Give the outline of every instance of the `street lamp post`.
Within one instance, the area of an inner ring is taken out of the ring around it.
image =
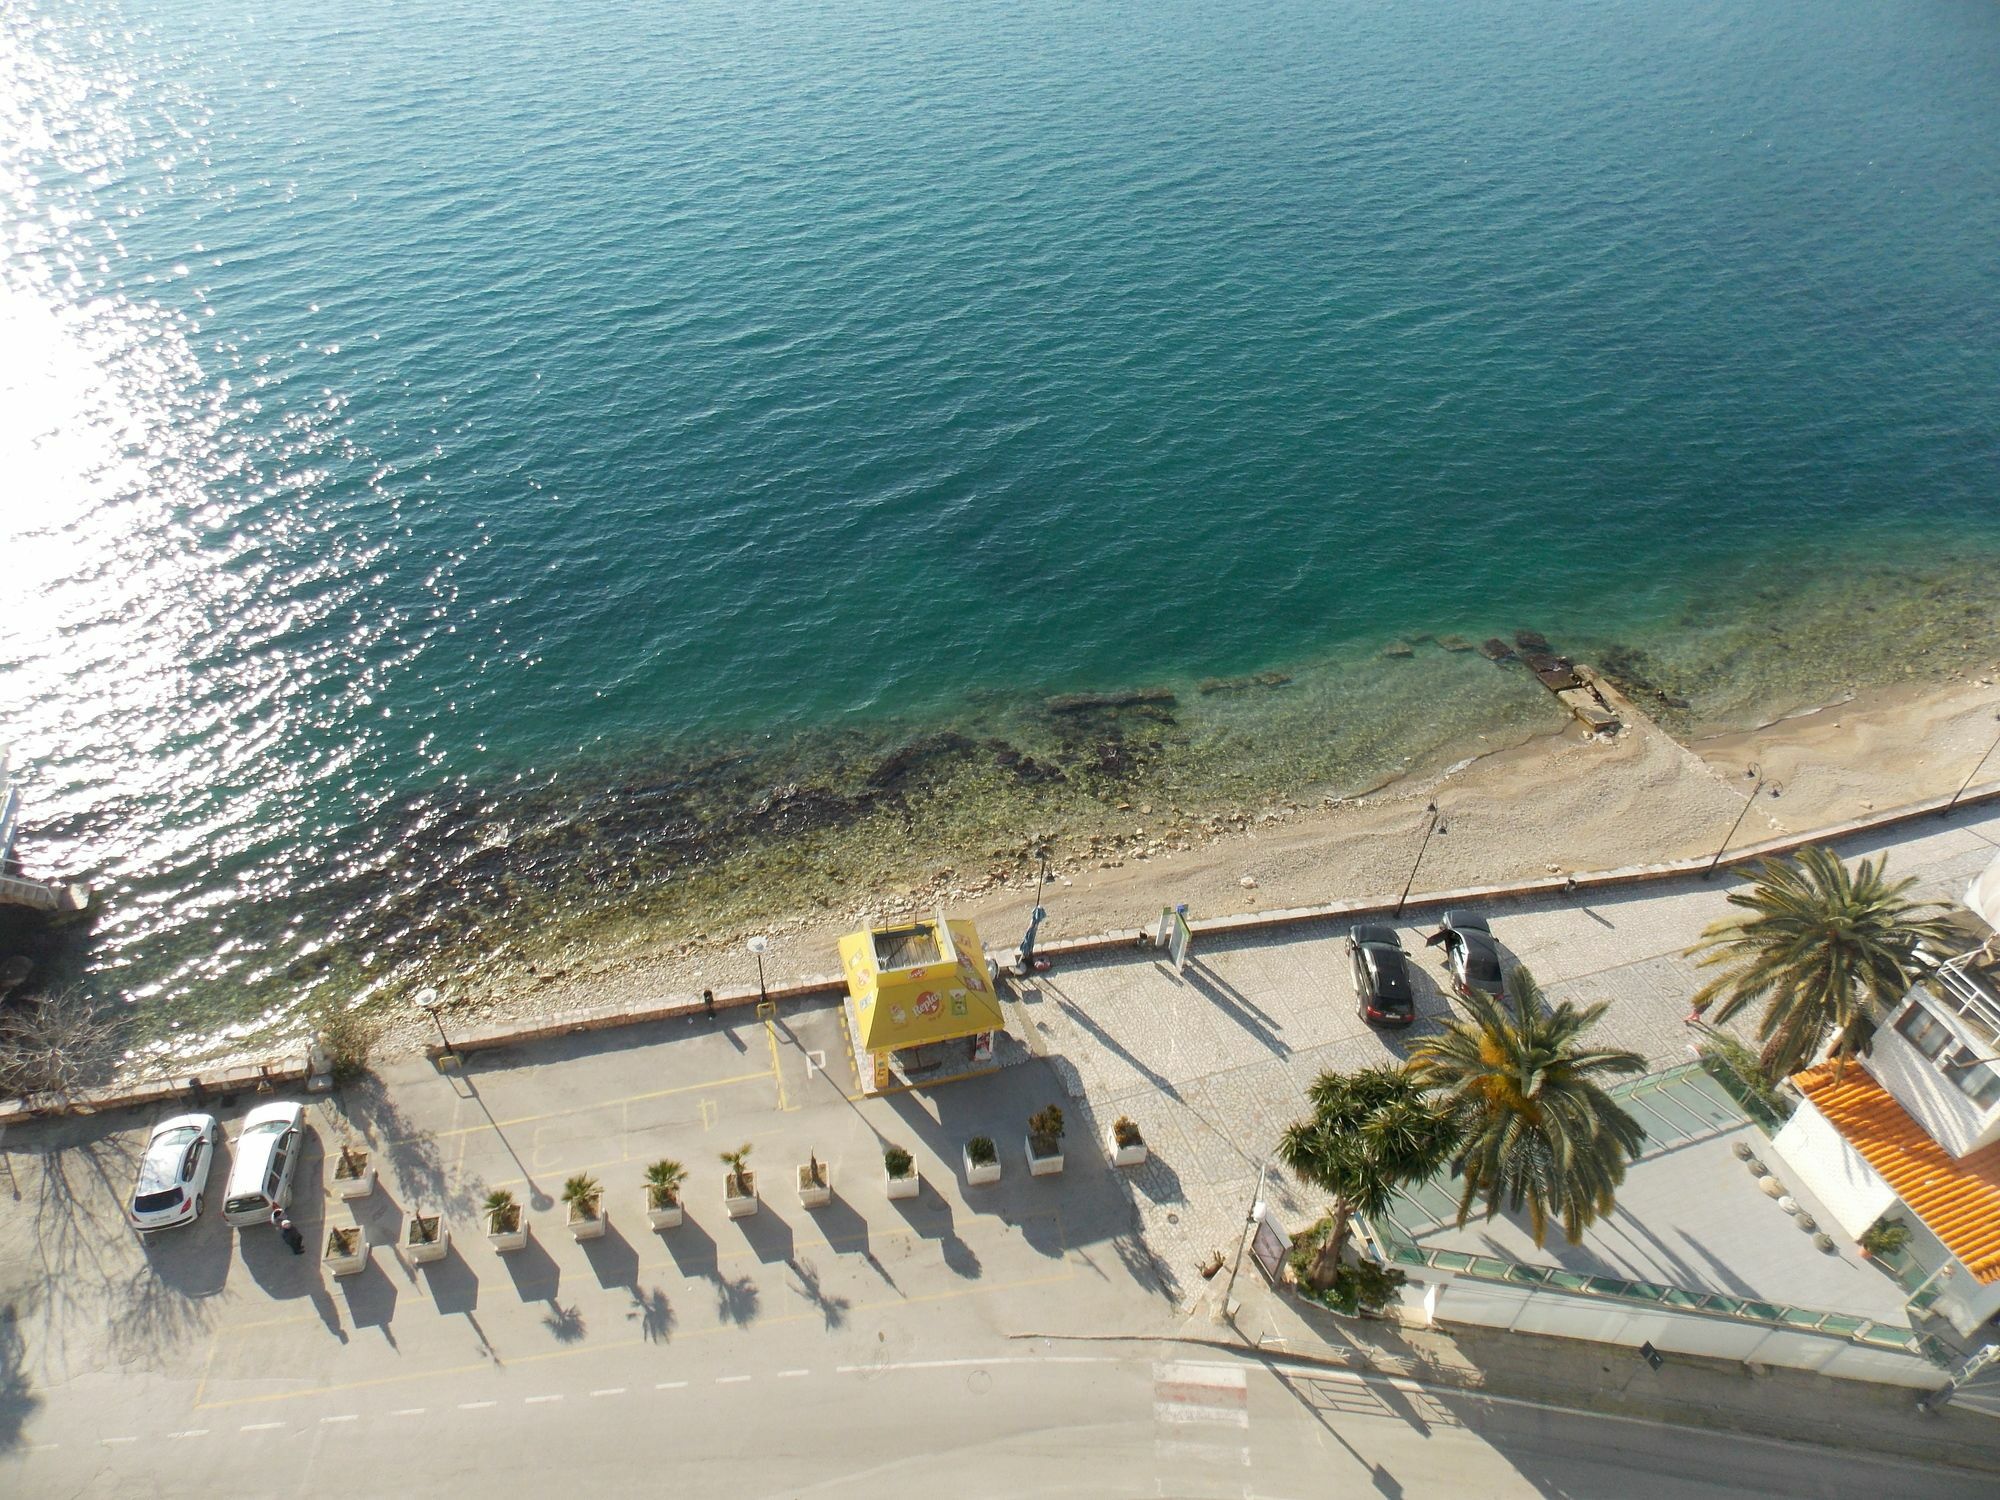
[[[1711,878],[1717,866],[1765,785],[1764,775],[1759,764],[1754,763],[1745,770],[1746,777],[1754,778],[1755,783],[1741,811],[1707,867],[1703,870],[1701,879],[1707,880]],[[1775,797],[1781,788],[1778,784],[1772,783],[1772,793]]]
[[[438,1031],[445,1054],[456,1064],[456,1054],[443,1027],[439,1009],[443,1001],[434,987],[426,987],[416,992],[412,998],[414,1003],[429,1015]]]
[[[1035,973],[1034,947],[1039,928],[1046,915],[1041,899],[1051,870],[1047,854],[1042,853],[1035,902],[1032,909],[1029,924],[1020,947],[1017,968],[1017,973],[1024,977]]]
[[[756,958],[759,982],[760,1003],[768,1003],[768,992],[766,986],[764,963],[764,956],[768,949],[768,938],[763,935],[754,935],[747,940],[747,948]]]
[[[1940,817],[1948,816],[1954,809],[1957,803],[1996,750],[2000,750],[2000,734],[1996,737],[1938,815]],[[2000,721],[2000,714],[1995,714],[1996,721]]]
[[[1394,911],[1396,919],[1402,916],[1419,867],[1432,833],[1448,834],[1448,829],[1440,827],[1441,814],[1436,802],[1427,803],[1429,822],[1407,880]]]

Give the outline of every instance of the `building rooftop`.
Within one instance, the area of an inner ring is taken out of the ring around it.
[[[1767,1136],[1706,1078],[1656,1074],[1666,1086],[1644,1079],[1641,1090],[1616,1091],[1652,1133],[1646,1153],[1631,1164],[1613,1212],[1586,1231],[1582,1244],[1570,1245],[1552,1223],[1545,1246],[1535,1247],[1524,1213],[1483,1219],[1478,1208],[1462,1229],[1454,1225],[1457,1182],[1436,1181],[1399,1201],[1393,1217],[1424,1250],[1454,1251],[1529,1266],[1756,1304],[1834,1312],[1907,1328],[1906,1293],[1884,1270],[1863,1260],[1822,1205],[1802,1187],[1786,1183],[1795,1205],[1836,1241],[1832,1251],[1816,1248],[1814,1232],[1763,1192],[1735,1149],[1740,1142],[1771,1168],[1782,1172]],[[1691,1108],[1706,1117],[1700,1124],[1670,1125]]]
[[[1955,1160],[1861,1064],[1851,1064],[1839,1073],[1830,1063],[1796,1075],[1793,1081],[1813,1104],[1981,1284],[2000,1280],[2000,1143]]]

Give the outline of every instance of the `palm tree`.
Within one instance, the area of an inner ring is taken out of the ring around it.
[[[1698,1017],[1720,998],[1715,1020],[1725,1023],[1750,1005],[1763,1004],[1755,1035],[1763,1042],[1759,1065],[1774,1082],[1809,1064],[1831,1036],[1837,1060],[1844,1064],[1871,1033],[1877,1011],[1901,999],[1917,977],[1916,951],[1921,942],[1949,943],[1950,925],[1930,912],[1944,908],[1904,897],[1915,877],[1891,883],[1884,877],[1885,860],[1863,860],[1852,876],[1832,852],[1810,845],[1788,861],[1762,861],[1754,885],[1728,894],[1727,901],[1754,914],[1713,923],[1690,951],[1703,966],[1730,966],[1695,994],[1691,1006]]]
[[[1464,1182],[1457,1222],[1465,1224],[1475,1198],[1485,1197],[1487,1218],[1526,1207],[1535,1243],[1542,1245],[1550,1217],[1558,1218],[1570,1243],[1579,1243],[1584,1229],[1613,1206],[1615,1191],[1646,1132],[1596,1081],[1601,1076],[1644,1072],[1644,1058],[1631,1051],[1586,1048],[1580,1038],[1605,1014],[1606,1002],[1579,1008],[1567,1001],[1550,1010],[1529,970],[1517,966],[1504,1001],[1475,991],[1463,1002],[1471,1020],[1448,1020],[1443,1033],[1414,1043],[1410,1068],[1421,1084],[1443,1091],[1465,1139],[1458,1163]]]
[[[1313,1115],[1289,1126],[1280,1138],[1276,1154],[1298,1177],[1332,1195],[1332,1229],[1321,1246],[1310,1278],[1318,1286],[1330,1285],[1349,1238],[1353,1215],[1377,1216],[1385,1212],[1397,1187],[1427,1178],[1449,1160],[1459,1140],[1448,1110],[1429,1097],[1405,1069],[1382,1067],[1346,1074],[1322,1073],[1308,1091]]]
[[[684,1165],[673,1159],[660,1159],[646,1168],[645,1179],[649,1187],[652,1203],[657,1207],[666,1207],[676,1203],[686,1176]]]
[[[726,1187],[730,1196],[741,1197],[748,1196],[748,1181],[750,1174],[746,1163],[753,1147],[749,1142],[734,1150],[718,1153],[720,1161],[729,1169],[726,1178]]]

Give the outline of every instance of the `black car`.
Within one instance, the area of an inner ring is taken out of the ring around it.
[[[1476,992],[1504,1000],[1504,985],[1500,951],[1485,920],[1473,914],[1448,911],[1443,914],[1441,929],[1425,940],[1427,946],[1443,946],[1454,989],[1463,997]]]
[[[1362,925],[1353,929],[1347,941],[1353,981],[1362,1018],[1372,1024],[1395,1027],[1409,1026],[1415,1018],[1415,1007],[1407,957],[1393,928],[1383,925]]]

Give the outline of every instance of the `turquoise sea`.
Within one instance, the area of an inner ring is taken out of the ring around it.
[[[219,6],[192,0],[0,0],[0,732],[29,781],[28,865],[90,878],[103,914],[63,977],[134,1005],[141,1034],[212,1035],[642,926],[685,932],[722,909],[846,895],[898,867],[1089,824],[1139,787],[1195,807],[1362,786],[1551,712],[1529,680],[1439,642],[1536,629],[1659,695],[1670,724],[1717,723],[1993,643],[2000,579],[2000,12],[1983,0],[1691,0],[1687,3],[733,0]],[[1173,700],[1051,708],[1051,696],[1142,690]]]

